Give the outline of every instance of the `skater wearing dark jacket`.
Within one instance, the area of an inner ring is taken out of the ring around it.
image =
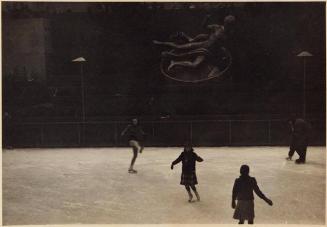
[[[129,144],[132,147],[133,151],[133,158],[132,158],[130,166],[128,170],[129,173],[136,173],[138,172],[134,169],[134,165],[138,154],[138,152],[142,153],[144,147],[142,144],[143,139],[144,141],[145,134],[138,122],[138,120],[139,119],[136,118],[132,119],[132,124],[130,124],[122,131],[121,136],[127,135]]]
[[[244,220],[248,220],[248,224],[252,224],[255,216],[254,211],[254,198],[253,191],[262,199],[266,202],[272,207],[272,201],[265,196],[261,191],[258,186],[255,178],[250,176],[249,175],[249,166],[243,164],[240,169],[241,176],[235,180],[232,193],[232,207],[235,211],[233,217],[234,219],[238,219],[240,224],[244,224]],[[238,201],[236,206],[235,202],[236,198]]]
[[[182,162],[182,169],[181,180],[180,184],[185,186],[189,196],[189,202],[192,202],[193,196],[190,189],[192,189],[197,198],[198,201],[200,201],[200,197],[196,189],[195,185],[198,184],[196,173],[196,161],[201,162],[204,160],[196,154],[190,144],[186,144],[184,148],[184,150],[176,160],[172,162],[171,167],[172,170],[174,166],[180,162]]]
[[[289,126],[290,124],[291,134],[291,138],[290,149],[288,155],[287,160],[292,160],[292,158],[295,152],[297,152],[299,156],[299,160],[298,158],[295,163],[298,164],[304,164],[306,161],[306,154],[309,140],[309,136],[311,127],[309,123],[303,119],[297,118],[299,119],[292,119],[288,120]]]

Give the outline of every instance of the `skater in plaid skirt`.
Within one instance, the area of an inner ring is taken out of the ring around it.
[[[254,211],[254,198],[253,191],[262,199],[266,202],[272,207],[272,201],[265,196],[260,190],[258,186],[255,178],[249,176],[249,166],[243,164],[240,169],[241,176],[235,180],[233,188],[232,197],[232,208],[235,209],[233,218],[239,220],[239,224],[244,224],[244,220],[248,220],[248,224],[252,224],[255,216]],[[236,198],[238,201],[236,206],[235,202]]]
[[[200,197],[196,189],[195,185],[198,184],[197,179],[195,165],[196,167],[196,161],[201,162],[204,160],[196,154],[193,150],[192,146],[190,144],[186,144],[184,148],[184,150],[176,160],[172,162],[171,167],[172,170],[174,166],[175,165],[180,162],[182,162],[182,169],[181,180],[180,184],[185,186],[189,196],[189,202],[192,202],[193,196],[191,192],[191,188],[192,189],[197,198],[198,201],[200,201]]]

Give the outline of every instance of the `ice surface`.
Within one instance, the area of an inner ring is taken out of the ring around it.
[[[241,164],[248,164],[250,168],[250,175],[256,177],[259,186],[266,195],[273,200],[274,206],[270,207],[261,199],[255,197],[255,224],[325,224],[325,147],[309,147],[307,157],[307,165],[297,165],[293,162],[284,160],[288,151],[288,147],[220,147],[218,148],[195,148],[195,152],[203,158],[204,162],[197,164],[198,190],[201,196],[201,202],[188,203],[185,189],[179,184],[181,169],[180,165],[176,166],[174,170],[170,170],[170,164],[181,152],[182,148],[146,148],[136,161],[135,169],[139,170],[138,174],[131,174],[127,172],[132,154],[131,148],[40,149],[26,149],[8,150],[3,152],[3,225],[34,224],[71,224],[75,223],[92,224],[158,224],[181,223],[208,224],[212,223],[221,224],[238,223],[232,219],[233,211],[231,207],[231,192],[235,177],[239,177],[239,168]]]

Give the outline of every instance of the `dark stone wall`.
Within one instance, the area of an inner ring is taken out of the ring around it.
[[[129,3],[17,3],[5,2],[3,9],[3,108],[10,116],[16,130],[36,132],[42,129],[32,124],[27,129],[21,124],[28,122],[67,122],[63,125],[46,126],[41,133],[17,134],[15,141],[24,144],[24,140],[50,146],[107,145],[118,145],[122,144],[112,128],[121,126],[109,122],[126,120],[131,116],[139,116],[148,121],[157,121],[163,116],[169,116],[171,120],[178,119],[185,122],[176,124],[162,123],[146,125],[155,132],[153,145],[177,144],[190,137],[190,132],[194,133],[193,140],[202,145],[219,145],[284,144],[285,140],[282,132],[284,123],[271,122],[272,130],[268,136],[267,122],[235,122],[230,126],[228,121],[211,123],[195,123],[191,126],[184,120],[218,120],[225,116],[230,120],[278,119],[282,122],[287,118],[294,115],[301,116],[303,103],[303,60],[295,56],[305,49],[315,55],[306,61],[306,111],[309,119],[319,122],[324,121],[326,97],[325,52],[325,3],[320,2],[310,3]],[[207,31],[201,27],[203,19],[207,14],[211,15],[210,23],[222,24],[224,16],[231,14],[236,17],[235,31],[226,44],[233,57],[233,63],[224,80],[211,80],[196,84],[181,83],[170,80],[161,74],[159,67],[161,48],[153,45],[152,40],[167,40],[171,34],[181,31],[194,35]],[[80,123],[82,114],[81,101],[81,72],[80,65],[70,61],[74,58],[84,56],[88,61],[82,64],[85,83],[86,122],[108,122],[102,125],[88,125],[85,130],[85,139],[81,138]],[[29,34],[45,38],[38,47],[42,49],[42,54],[30,58],[26,61],[20,57],[13,57],[13,53],[22,53],[27,48],[35,50],[30,44],[26,44],[27,38],[18,34]],[[33,70],[23,73],[11,69],[14,64],[40,67],[39,81],[27,82],[24,76]],[[320,123],[315,125],[318,133],[316,137],[320,144],[324,143],[325,128]],[[24,26],[30,21],[45,21],[46,25],[42,30]],[[107,134],[106,140],[91,135]],[[20,28],[12,29],[11,24],[20,24]],[[70,134],[65,129],[72,129]],[[228,130],[234,131],[231,136]],[[30,135],[35,139],[27,139]]]

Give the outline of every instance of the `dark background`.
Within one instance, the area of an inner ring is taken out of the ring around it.
[[[161,146],[179,144],[184,140],[190,139],[199,145],[268,145],[287,144],[287,126],[284,121],[291,116],[301,116],[303,107],[303,59],[295,56],[305,49],[314,55],[306,60],[306,108],[307,118],[314,126],[316,144],[325,144],[325,62],[325,2],[307,3],[128,3],[30,3],[4,2],[2,15],[3,43],[3,111],[7,113],[5,120],[10,125],[11,143],[20,146],[98,146],[123,144],[118,136],[121,125],[132,116],[139,116],[151,132],[153,145]],[[225,16],[231,14],[236,17],[235,32],[228,40],[226,46],[232,54],[233,63],[224,80],[212,80],[194,84],[175,82],[163,76],[159,68],[161,48],[152,44],[152,39],[167,41],[170,35],[180,30],[193,36],[207,31],[200,26],[206,14],[211,14],[210,23],[222,24]],[[82,55],[88,62],[83,63],[86,99],[86,124],[81,124],[81,80],[80,65],[70,61]],[[24,44],[29,39],[32,44],[29,50]],[[23,32],[31,37],[19,36]],[[35,37],[39,37],[41,41],[35,43]],[[169,138],[168,134],[176,135]]]

